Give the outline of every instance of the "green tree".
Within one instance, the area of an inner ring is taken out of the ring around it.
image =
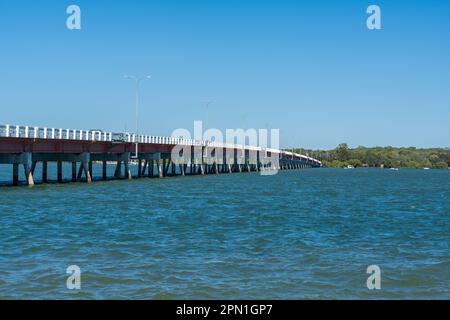
[[[362,167],[363,165],[362,161],[358,159],[350,159],[349,161],[348,159],[348,164],[349,164],[355,167]]]
[[[337,160],[344,161],[348,160],[350,156],[350,152],[347,144],[346,143],[342,143],[338,145],[339,146],[335,149],[336,157],[337,155]]]
[[[449,167],[447,162],[440,161],[442,162],[433,163],[432,166],[433,168],[438,169],[447,169]]]

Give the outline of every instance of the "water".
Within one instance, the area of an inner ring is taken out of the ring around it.
[[[319,298],[364,299],[405,298],[420,299],[450,299],[450,252],[448,246],[450,230],[450,171],[356,169],[352,170],[330,169],[309,169],[283,172],[275,176],[265,177],[252,173],[122,181],[97,182],[91,185],[79,183],[40,185],[33,187],[0,187],[0,298],[89,299],[172,299],[181,298],[204,299],[282,299]],[[73,292],[66,288],[66,267],[76,264],[81,268],[81,290]],[[371,291],[366,288],[367,266],[377,264],[382,271],[381,290]],[[9,167],[8,172],[2,171],[1,179],[9,178]]]

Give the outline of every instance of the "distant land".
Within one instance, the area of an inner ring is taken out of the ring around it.
[[[426,148],[404,147],[366,147],[360,146],[356,148],[349,148],[346,143],[342,143],[332,150],[310,150],[302,148],[294,148],[294,152],[305,154],[317,159],[321,160],[326,167],[345,167],[349,165],[356,167],[407,168],[421,168],[446,169],[450,167],[450,148]]]

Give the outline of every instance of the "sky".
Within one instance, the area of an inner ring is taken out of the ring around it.
[[[297,147],[329,149],[345,142],[352,146],[387,146],[450,147],[450,1],[374,1],[228,0],[154,0],[40,1],[0,0],[0,123],[83,129],[99,128],[110,131],[133,131],[135,126],[134,84],[123,75],[151,75],[152,79],[141,82],[140,132],[155,135],[170,135],[176,128],[185,128],[193,132],[193,120],[206,120],[206,101],[213,101],[208,110],[208,126],[224,130],[228,128],[280,128],[281,147]],[[367,7],[376,3],[381,9],[382,30],[370,30],[366,27]],[[81,30],[68,30],[66,8],[73,3],[81,8]]]

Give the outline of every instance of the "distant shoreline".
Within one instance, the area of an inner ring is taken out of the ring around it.
[[[365,147],[349,148],[346,143],[341,143],[335,149],[329,150],[310,150],[302,148],[294,148],[293,151],[299,153],[308,155],[321,161],[325,167],[342,168],[350,166],[355,167],[380,168],[425,169],[423,168],[438,169],[450,169],[450,148],[437,148],[393,147]]]

